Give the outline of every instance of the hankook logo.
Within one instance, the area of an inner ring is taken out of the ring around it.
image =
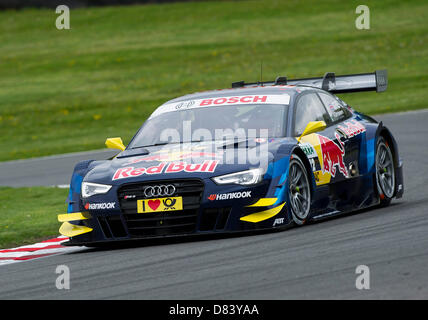
[[[237,192],[221,194],[212,194],[207,198],[212,201],[217,200],[228,200],[233,199],[246,198],[251,197],[251,191],[244,191],[240,192]]]
[[[107,203],[88,203],[85,205],[85,209],[88,210],[98,210],[111,209],[115,209],[116,203],[117,202],[111,202]]]

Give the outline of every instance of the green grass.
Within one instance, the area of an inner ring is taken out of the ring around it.
[[[173,97],[201,90],[229,87],[231,82],[239,80],[258,81],[260,74],[260,62],[263,61],[263,79],[273,79],[280,75],[302,77],[322,75],[329,70],[338,74],[368,72],[387,67],[389,74],[389,87],[386,93],[358,93],[341,97],[359,110],[369,114],[426,108],[428,69],[428,46],[427,1],[365,1],[371,11],[371,30],[357,30],[355,25],[357,1],[266,1],[206,2],[80,9],[71,10],[71,30],[56,30],[55,25],[55,10],[0,11],[0,161],[103,148],[105,137],[120,136],[127,142],[155,107]]]
[[[8,248],[32,243],[59,235],[59,230],[60,224],[57,220],[57,214],[66,213],[67,207],[65,203],[68,193],[68,189],[64,189],[43,187],[19,188],[12,188],[0,187],[0,248]]]

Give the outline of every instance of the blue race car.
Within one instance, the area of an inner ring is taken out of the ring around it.
[[[385,92],[387,85],[386,69],[372,73],[337,76],[332,72],[318,78],[294,79],[279,76],[275,81],[254,83],[234,82],[231,89],[202,92],[173,99],[158,107],[140,128],[126,148],[119,137],[107,139],[106,146],[121,150],[113,159],[98,161],[89,160],[76,164],[71,180],[67,213],[58,216],[61,234],[70,238],[65,245],[99,245],[107,242],[184,235],[193,235],[275,229],[297,225],[372,206],[389,204],[392,198],[400,198],[403,193],[402,164],[395,139],[387,127],[370,117],[356,111],[333,94],[373,90]]]

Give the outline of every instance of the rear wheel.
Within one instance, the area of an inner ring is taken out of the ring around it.
[[[309,181],[306,169],[301,159],[297,155],[293,154],[290,163],[289,167],[288,180],[288,194],[292,216],[294,222],[299,225],[303,225],[307,220],[310,212],[311,202],[311,193]]]
[[[395,193],[395,171],[394,164],[393,155],[389,146],[386,140],[381,136],[380,136],[377,143],[376,152],[375,165],[376,163],[376,181],[377,189],[380,199],[380,205],[385,206],[389,205]]]

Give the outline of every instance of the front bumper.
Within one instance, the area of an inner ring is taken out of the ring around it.
[[[59,215],[58,220],[63,223],[60,229],[60,233],[70,238],[66,245],[85,245],[95,243],[187,235],[222,233],[227,233],[281,227],[287,224],[285,203],[279,199],[269,195],[270,181],[264,181],[258,185],[250,188],[235,185],[229,186],[217,186],[211,180],[199,181],[199,186],[195,180],[177,181],[178,194],[183,196],[183,211],[177,211],[141,214],[136,212],[136,200],[142,196],[138,192],[137,184],[130,184],[118,187],[113,193],[117,196],[115,200],[119,205],[112,210],[91,210]],[[250,196],[238,198],[229,195],[240,192]],[[113,201],[110,197],[99,201]],[[83,210],[88,206],[82,203]]]

